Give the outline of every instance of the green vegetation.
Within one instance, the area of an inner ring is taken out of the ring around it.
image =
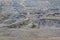
[[[4,16],[4,14],[2,20],[4,20],[8,19],[11,14],[8,14]]]
[[[4,16],[2,19],[4,20],[9,18],[10,17]]]
[[[36,26],[36,24],[34,23],[32,23],[32,27],[30,28],[35,28]]]
[[[20,27],[28,24],[28,21],[24,21],[15,25],[19,28],[20,28]]]

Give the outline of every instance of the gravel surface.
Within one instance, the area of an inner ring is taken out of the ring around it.
[[[16,39],[16,40],[33,40],[33,39],[39,40],[40,38],[51,38],[51,37],[60,37],[60,29],[0,29],[0,37],[5,37],[6,38],[7,37],[7,39],[11,39],[12,38],[12,39]],[[8,38],[8,37],[11,37],[11,38]],[[14,37],[15,37],[15,38]],[[3,39],[3,38],[2,39]],[[17,38],[17,39],[16,38]]]
[[[0,36],[4,36],[15,37],[24,37],[31,38],[29,37],[34,38],[37,37],[35,38],[46,37],[60,37],[60,29],[1,29],[0,32]]]

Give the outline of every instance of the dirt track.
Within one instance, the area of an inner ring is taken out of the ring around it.
[[[60,38],[60,29],[8,29],[6,30],[5,28],[4,30],[0,30],[0,39],[7,40],[11,40],[9,39],[14,40],[59,40]]]

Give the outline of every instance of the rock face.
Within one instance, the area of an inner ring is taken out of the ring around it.
[[[3,0],[0,1],[0,8],[1,10],[0,10],[0,25],[2,25],[4,27],[4,26],[10,27],[12,25],[14,27],[14,26],[17,26],[17,27],[19,26],[19,27],[26,28],[24,26],[26,26],[27,28],[32,28],[32,26],[34,22],[34,25],[36,25],[36,27],[34,28],[45,27],[45,28],[48,28],[48,27],[50,28],[51,27],[53,28],[53,27],[60,27],[60,25],[59,25],[60,23],[59,22],[60,22],[60,19],[47,19],[47,18],[46,19],[43,19],[43,20],[39,19],[43,17],[44,18],[44,17],[51,17],[52,16],[52,17],[60,17],[60,10],[59,7],[60,6],[59,3],[60,1],[58,0],[57,1],[55,0],[55,1],[51,1],[51,0],[22,0],[22,1],[20,1],[18,0],[16,1],[16,0],[7,1],[7,0],[5,1]],[[25,22],[26,21],[28,20],[28,22]],[[25,25],[26,23],[27,25]],[[51,4],[53,4],[51,5]],[[55,4],[57,4],[55,5]],[[56,5],[58,5],[56,6]],[[59,2],[58,1],[59,1]],[[52,3],[53,2],[53,3]],[[56,2],[56,3],[55,2]],[[58,2],[58,3],[57,2]],[[53,5],[54,5],[54,6]],[[24,22],[25,22],[25,23]],[[28,24],[27,24],[28,23]],[[46,26],[46,27],[45,27]]]

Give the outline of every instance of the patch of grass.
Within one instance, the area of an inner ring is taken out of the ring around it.
[[[5,20],[9,18],[11,14],[6,14],[8,15],[3,15],[2,21],[3,20]]]
[[[24,21],[19,23],[13,24],[10,26],[7,27],[11,28],[21,28],[21,26],[28,25],[28,21],[30,20],[26,20]]]
[[[10,18],[5,16],[2,18],[4,20]]]
[[[28,24],[28,21],[24,21],[15,25],[19,28],[20,28],[20,27]]]
[[[32,23],[32,27],[30,28],[35,28],[36,26],[36,24],[34,23]]]

